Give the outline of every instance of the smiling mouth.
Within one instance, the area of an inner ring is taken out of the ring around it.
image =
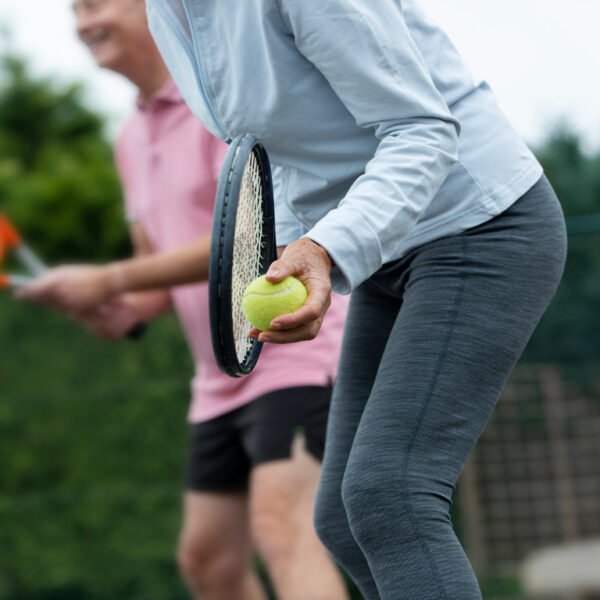
[[[84,42],[93,54],[106,42],[110,39],[110,35],[107,32],[101,31],[86,35]]]

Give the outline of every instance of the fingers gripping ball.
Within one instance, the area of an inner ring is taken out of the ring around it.
[[[299,280],[293,277],[289,277],[278,283],[271,283],[266,280],[265,276],[261,276],[249,284],[244,293],[242,303],[244,314],[253,326],[261,330],[268,330],[271,322],[274,318],[282,314],[294,312],[304,304],[308,295],[306,288]]]

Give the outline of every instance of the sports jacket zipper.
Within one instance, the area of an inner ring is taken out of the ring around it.
[[[205,78],[200,59],[199,47],[186,0],[181,0],[183,6],[189,23],[193,43],[193,47],[190,45],[189,40],[178,21],[170,14],[168,6],[160,2],[156,3],[153,7],[156,9],[173,32],[190,58],[194,67],[198,84],[205,104],[212,120],[221,137],[229,144],[232,138],[227,134],[223,126],[218,118],[212,102],[206,90]]]

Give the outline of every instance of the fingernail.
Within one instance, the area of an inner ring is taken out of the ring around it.
[[[267,276],[271,277],[275,277],[279,276],[280,272],[278,268],[274,267],[272,268],[270,268],[267,273]]]

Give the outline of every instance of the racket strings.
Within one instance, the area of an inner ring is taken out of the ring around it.
[[[263,236],[263,188],[261,167],[253,151],[244,167],[237,211],[233,251],[232,296],[232,316],[236,354],[241,364],[252,349],[252,341],[247,337],[247,333],[251,326],[242,310],[242,300],[244,291],[248,284],[260,275],[261,271]]]

